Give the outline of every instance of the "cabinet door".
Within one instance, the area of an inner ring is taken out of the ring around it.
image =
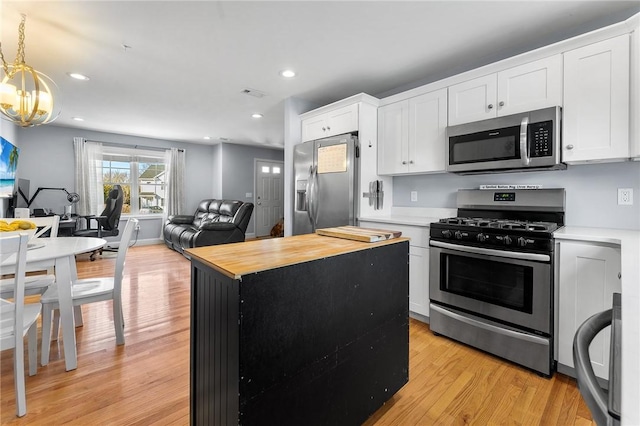
[[[409,103],[407,100],[383,106],[378,109],[378,174],[385,175],[404,173],[408,172],[408,107]]]
[[[429,248],[410,246],[409,251],[409,310],[427,317],[429,316],[429,281]]]
[[[573,338],[578,327],[592,315],[611,308],[612,304],[612,293],[622,291],[619,276],[621,265],[621,257],[620,248],[583,243],[562,241],[559,246],[558,313],[558,362],[573,368]],[[589,351],[594,372],[599,378],[607,379],[609,367],[610,328],[606,328],[593,340]]]
[[[449,112],[448,117],[449,126],[491,118],[496,116],[496,94],[497,78],[496,73],[481,77],[448,87],[448,95],[449,101],[448,108]]]
[[[564,162],[621,159],[629,157],[629,35],[623,35],[564,53],[564,97],[563,120],[563,145],[562,158]]]
[[[498,93],[497,98],[497,116],[514,114],[549,107],[562,105],[562,58],[559,54],[554,56],[515,67],[498,73],[497,78]]]
[[[326,114],[320,114],[320,115],[304,119],[301,124],[302,126],[302,142],[318,139],[325,137],[326,133]]]
[[[331,111],[326,114],[326,136],[333,136],[353,132],[358,130],[358,104],[354,104]]]
[[[425,172],[440,172],[445,170],[445,157],[446,141],[445,134],[447,123],[447,93],[446,88],[409,99],[409,139],[408,151],[409,159],[409,171],[414,173]]]

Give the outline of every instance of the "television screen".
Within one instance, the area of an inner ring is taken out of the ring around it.
[[[15,184],[17,163],[18,163],[19,149],[4,138],[0,136],[0,197],[9,198],[13,196]]]

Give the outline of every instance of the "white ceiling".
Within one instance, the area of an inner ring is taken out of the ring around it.
[[[216,144],[220,138],[229,138],[231,142],[283,147],[284,100],[294,96],[320,106],[363,91],[374,96],[387,95],[436,80],[602,26],[618,22],[640,11],[640,1],[330,1],[228,1],[224,2],[202,1],[1,1],[2,47],[6,60],[15,58],[20,13],[26,13],[26,62],[55,80],[63,97],[62,112],[55,125],[163,139]],[[278,74],[285,68],[295,69],[299,76],[287,81]],[[88,75],[91,81],[81,82],[67,77],[69,71]],[[240,93],[248,87],[267,94],[261,99]],[[250,118],[255,111],[264,114],[262,119]],[[86,119],[82,123],[71,120],[75,116]],[[211,141],[202,140],[205,135],[213,137]]]

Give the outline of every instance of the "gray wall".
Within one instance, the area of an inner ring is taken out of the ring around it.
[[[620,163],[594,164],[570,166],[565,171],[551,171],[462,176],[450,174],[421,175],[397,177],[393,179],[394,191],[393,206],[455,208],[456,204],[455,194],[458,189],[470,189],[477,188],[482,184],[539,184],[546,188],[566,188],[566,225],[640,230],[640,162],[624,162]],[[617,204],[617,188],[634,188],[634,204],[630,206]],[[410,202],[410,191],[418,191],[418,202]]]
[[[254,202],[255,196],[255,188],[254,165],[255,159],[259,159],[277,161],[284,161],[284,153],[283,149],[275,149],[233,144],[221,144],[219,153],[222,166],[220,179],[221,181],[221,192],[222,198],[240,200],[248,202]],[[247,229],[248,234],[255,234],[254,218],[253,214]],[[246,197],[246,193],[251,193],[252,197]]]
[[[200,200],[207,198],[221,198],[254,201],[245,197],[246,193],[254,193],[254,159],[261,159],[283,161],[283,150],[231,144],[221,144],[213,146],[145,138],[100,132],[90,131],[52,125],[23,129],[10,125],[6,130],[3,122],[3,137],[8,137],[21,149],[17,174],[19,178],[29,179],[31,196],[38,187],[61,187],[74,192],[75,160],[73,146],[73,137],[82,137],[94,141],[162,148],[178,147],[185,150],[186,162],[185,188],[186,208],[183,214],[192,214]],[[47,208],[59,213],[63,212],[64,205],[68,204],[63,191],[42,191],[30,208]],[[139,216],[141,219],[139,240],[152,240],[160,237],[162,219]],[[254,233],[253,218],[247,232]]]
[[[185,150],[186,170],[186,213],[192,213],[201,199],[212,197],[213,191],[213,155],[211,146],[153,139],[84,130],[65,127],[48,125],[26,129],[18,128],[17,137],[21,149],[17,174],[21,178],[30,179],[30,197],[38,187],[62,187],[74,192],[75,159],[73,145],[73,137],[83,137],[89,140],[95,141],[163,148],[177,147]],[[62,214],[64,205],[68,204],[63,191],[42,191],[30,208],[48,208]],[[160,238],[162,218],[146,218],[142,215],[138,240],[148,240]]]
[[[221,153],[222,149],[222,144],[218,144],[212,147],[213,161],[212,160],[214,174],[213,179],[213,187],[212,198],[221,199],[222,197],[222,180],[220,177],[222,170],[222,157]]]

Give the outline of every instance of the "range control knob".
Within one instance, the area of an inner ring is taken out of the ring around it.
[[[455,238],[459,240],[461,240],[463,237],[463,235],[461,231],[456,231],[455,234]]]
[[[442,232],[442,236],[446,238],[451,238],[452,236],[452,232],[449,230],[443,230]]]
[[[476,238],[478,242],[485,242],[488,238],[487,234],[479,233]]]
[[[519,237],[517,241],[518,246],[521,247],[525,247],[527,244],[527,240],[523,237]]]
[[[503,237],[503,241],[504,245],[510,245],[512,244],[512,240],[510,236],[506,235]]]

